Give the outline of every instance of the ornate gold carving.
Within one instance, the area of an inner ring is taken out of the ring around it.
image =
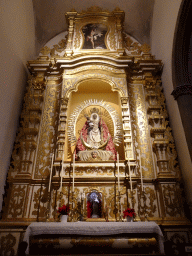
[[[16,244],[16,239],[13,235],[9,233],[9,234],[6,235],[1,237],[1,241],[0,245],[1,245],[0,249],[1,253],[2,256],[6,256],[15,255],[15,252],[14,247]]]
[[[145,99],[142,87],[142,85],[131,85],[130,83],[129,88],[130,110],[131,118],[132,122],[133,142],[134,146],[135,144],[135,149],[137,157],[138,165],[139,163],[139,151],[141,155],[141,163],[143,172],[143,176],[146,177],[154,178],[154,174],[152,166],[153,166],[152,151],[149,141],[151,140],[149,133],[150,135],[147,114],[145,108]]]
[[[57,121],[58,115],[58,100],[59,86],[47,86],[47,89],[45,103],[42,122],[41,130],[39,135],[41,139],[39,143],[37,155],[36,165],[35,172],[35,178],[38,178],[47,177],[49,174],[51,166],[51,162],[50,153],[53,152],[55,145],[54,146],[55,140],[55,135],[56,129],[55,125]]]
[[[134,40],[129,36],[125,33],[123,33],[124,43],[124,45],[128,52],[132,55],[142,55],[142,53],[146,54],[150,53],[151,48],[150,47],[148,44],[144,43],[143,45],[139,44],[136,40]]]
[[[86,65],[72,69],[66,70],[64,72],[64,76],[65,74],[68,75],[78,75],[82,76],[83,75],[79,73],[85,71],[91,72],[90,71],[90,70],[93,71],[97,70],[96,71],[95,73],[97,73],[99,69],[101,73],[102,72],[105,72],[103,71],[110,72],[111,75],[113,75],[113,73],[117,75],[117,74],[121,75],[120,74],[124,75],[126,74],[124,69],[119,69],[105,65],[101,65],[97,64],[99,65]]]
[[[51,51],[51,50],[48,46],[44,46],[44,47],[40,49],[40,53],[43,55],[49,55]]]
[[[116,50],[117,49],[117,45],[116,38],[117,37],[115,28],[113,25],[110,30],[107,38],[109,42],[110,47],[112,50]]]
[[[182,208],[181,207],[181,194],[180,190],[176,186],[176,184],[164,184],[166,185],[162,185],[164,200],[165,204],[165,208],[166,216],[175,217],[180,217],[181,215]]]
[[[144,43],[145,44],[141,45],[141,51],[146,54],[149,53],[150,53],[151,49],[151,48],[148,44]]]
[[[170,172],[174,173],[175,177],[180,177],[180,169],[178,164],[177,155],[174,139],[172,135],[172,130],[170,127],[168,119],[167,121],[168,115],[165,102],[165,97],[163,93],[162,88],[158,87],[157,92],[159,96],[159,103],[161,107],[161,114],[164,118],[165,122],[164,124],[166,131],[165,129],[164,135],[164,139],[168,141],[167,151],[168,155],[169,164],[168,169],[168,171],[172,171]]]
[[[33,198],[34,206],[34,210],[32,211],[32,215],[38,216],[37,217],[37,219],[41,218],[46,217],[47,203],[47,196],[48,198],[47,188],[43,188],[41,185],[41,189],[40,187],[36,192],[34,192]]]
[[[86,101],[76,108],[72,115],[71,116],[68,122],[68,134],[69,140],[72,145],[76,143],[76,124],[79,117],[82,111],[84,111],[87,107],[92,106],[99,106],[105,109],[109,114],[113,122],[114,130],[114,135],[113,140],[116,145],[118,145],[119,144],[121,140],[121,136],[122,130],[121,123],[115,110],[115,109],[112,108],[109,103],[101,101],[93,100],[88,100],[90,101]]]
[[[13,218],[22,218],[23,216],[24,207],[24,203],[26,192],[26,185],[13,185],[11,193],[11,195],[9,203],[8,218],[12,217]]]
[[[111,68],[106,67],[106,65],[92,65],[92,67],[86,65],[85,67],[77,69],[74,69],[74,71],[70,71],[66,70],[63,76],[64,82],[63,89],[63,93],[64,97],[69,98],[71,92],[73,91],[77,91],[78,89],[78,85],[82,82],[86,80],[93,79],[98,79],[108,83],[111,85],[112,91],[118,91],[121,97],[126,97],[127,95],[127,83],[125,73],[122,69],[118,72],[117,69]],[[118,75],[119,72],[123,74],[120,77],[120,74]],[[75,75],[71,76],[70,73],[72,74],[73,73]],[[92,72],[89,71],[91,70]]]
[[[139,192],[139,199],[138,197],[139,202],[138,209],[140,217],[155,217],[156,214],[157,216],[157,200],[154,188],[150,187],[145,187],[144,193],[143,194],[139,187],[139,189],[138,194]]]
[[[107,11],[95,6],[88,9],[87,10],[77,14],[77,18],[75,20],[74,32],[73,45],[73,49],[76,50],[78,49],[81,50],[80,47],[82,47],[83,43],[84,36],[81,30],[86,24],[91,24],[102,23],[102,24],[107,26],[108,28],[108,32],[106,35],[105,41],[107,48],[114,51],[118,50],[119,55],[123,55],[122,42],[122,23],[124,19],[124,12],[117,8],[112,12]]]
[[[154,150],[156,154],[159,171],[158,176],[164,177],[173,175],[173,173],[178,177],[180,176],[179,169],[176,158],[177,158],[174,141],[171,132],[167,118],[168,116],[165,103],[165,98],[163,94],[161,86],[161,82],[159,78],[148,74],[145,78],[144,83],[145,88],[147,92],[146,97],[148,104],[149,123],[151,126],[151,134],[153,138],[153,144]]]
[[[55,57],[60,57],[60,55],[56,53],[60,53],[63,52],[66,48],[68,36],[66,34],[66,37],[60,41],[57,43],[59,44],[53,45],[53,48],[50,48],[46,46],[42,48],[41,48],[40,52],[41,54],[46,56],[50,55],[52,58]]]
[[[82,245],[87,246],[112,246],[113,242],[114,244],[115,239],[109,238],[111,239],[107,238],[101,238],[91,237],[93,238],[89,238],[73,239],[72,237],[71,242],[74,246]]]

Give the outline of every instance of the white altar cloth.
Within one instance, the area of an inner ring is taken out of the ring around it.
[[[163,242],[164,240],[162,232],[158,225],[154,222],[63,222],[65,223],[57,222],[48,223],[46,222],[36,222],[29,225],[26,231],[24,237],[24,241],[28,242],[28,246],[26,252],[28,255],[29,251],[29,237],[31,236],[44,234],[79,235],[102,236],[107,235],[128,234],[135,233],[139,234],[146,233],[153,234],[157,234],[159,246],[160,253],[164,254],[164,246]]]

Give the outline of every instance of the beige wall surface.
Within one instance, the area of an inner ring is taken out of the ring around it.
[[[23,97],[23,93],[26,85],[27,77],[27,73],[26,62],[29,60],[34,58],[35,48],[35,37],[34,18],[32,0],[16,0],[18,1],[12,0],[7,1],[3,0],[1,2],[0,15],[1,53],[0,75],[1,79],[0,94],[0,123],[1,121],[0,130],[0,212],[2,208],[2,195],[4,192],[4,188],[7,171],[9,167],[11,154],[16,132],[17,131],[18,123]]]
[[[192,165],[182,124],[178,107],[177,103],[171,94],[173,90],[172,73],[172,56],[173,42],[175,30],[178,14],[182,0],[174,0],[170,1],[164,0],[157,0],[155,1],[152,25],[151,39],[152,51],[156,58],[162,60],[164,64],[162,79],[162,82],[166,99],[166,102],[170,119],[171,128],[172,128],[177,150],[179,159],[180,166],[185,184],[185,188],[187,196],[188,203],[192,203],[192,188],[190,184],[192,183],[192,175],[190,174],[192,169]]]

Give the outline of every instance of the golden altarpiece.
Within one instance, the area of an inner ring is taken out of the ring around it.
[[[164,232],[167,240],[173,235],[180,239],[186,239],[185,242],[189,242],[187,227],[188,222],[184,215],[182,204],[182,191],[180,187],[181,176],[178,164],[174,141],[168,121],[168,116],[161,84],[162,62],[150,54],[150,48],[147,44],[141,45],[133,38],[123,31],[124,12],[117,8],[112,12],[104,11],[96,6],[78,14],[75,10],[65,13],[68,24],[68,31],[60,34],[47,43],[41,50],[38,58],[27,63],[30,73],[22,110],[20,126],[16,139],[7,180],[8,188],[4,200],[3,217],[1,223],[1,246],[5,252],[11,250],[15,252],[18,245],[22,240],[26,227],[32,222],[58,221],[58,207],[69,203],[71,211],[69,217],[69,221],[76,221],[80,218],[84,221],[89,221],[93,219],[99,221],[123,221],[123,212],[127,207],[134,208],[137,215],[136,221],[153,221],[165,227]],[[88,204],[94,195],[99,199],[99,209],[95,213],[88,211]],[[12,243],[12,247],[6,246]]]

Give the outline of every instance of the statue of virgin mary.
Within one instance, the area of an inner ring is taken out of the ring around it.
[[[76,160],[87,161],[101,161],[116,160],[116,152],[115,147],[113,141],[106,124],[99,115],[99,109],[95,108],[91,109],[91,113],[90,117],[86,116],[87,121],[85,123],[82,129],[79,137],[77,141],[75,152],[76,156]]]

